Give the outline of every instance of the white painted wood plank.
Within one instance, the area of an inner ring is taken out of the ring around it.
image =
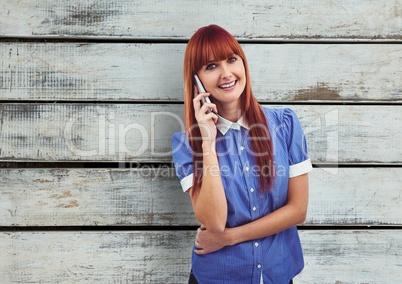
[[[309,154],[313,161],[339,163],[360,163],[365,162],[382,163],[386,162],[393,163],[400,163],[402,156],[402,134],[400,130],[402,125],[402,108],[398,106],[334,106],[318,105],[312,106],[302,105],[290,106],[298,115],[303,129],[306,136],[309,149]]]
[[[145,161],[171,161],[171,141],[173,132],[185,129],[180,114],[183,106],[175,105],[145,105],[139,104],[133,105],[121,104],[109,105],[69,104],[5,104],[0,106],[1,128],[0,137],[0,155],[3,160],[31,160],[54,161],[124,161],[128,162]]]
[[[0,44],[0,98],[4,100],[57,100],[80,101],[96,100],[155,101],[183,101],[182,68],[185,44],[91,44],[69,43],[20,43],[14,42]],[[260,102],[302,101],[397,102],[402,102],[402,47],[397,44],[364,45],[360,44],[309,44],[263,45],[243,44],[249,62],[253,91]]]
[[[8,185],[0,190],[0,226],[86,226],[109,225],[133,225],[142,226],[197,225],[188,194],[183,193],[172,168],[164,167],[158,169],[144,168],[140,170],[133,169],[0,169],[0,183]]]
[[[2,1],[0,12],[0,35],[20,37],[65,37],[91,38],[95,37],[106,38],[140,38],[187,39],[199,27],[213,23],[224,26],[241,39],[315,39],[364,39],[375,40],[380,39],[401,40],[401,8],[402,4],[401,0],[383,1],[365,0],[358,3],[339,0],[313,1],[275,1],[251,0],[238,2],[229,0],[213,1],[192,2],[184,0],[142,1],[118,0],[112,1],[78,0],[63,2],[52,0],[45,0],[38,3],[27,0],[20,1]]]
[[[99,100],[177,100],[183,96],[181,79],[182,69],[182,59],[184,52],[184,45],[107,44],[35,43],[8,43],[0,45],[2,57],[0,76],[0,94],[1,99],[48,100],[72,100],[76,101]]]
[[[376,231],[378,230],[360,231],[354,230],[352,231],[304,231],[300,232],[300,236],[305,257],[305,268],[299,276],[295,278],[295,283],[306,284],[339,283],[381,283],[385,284],[398,283],[402,277],[402,269],[401,265],[402,261],[402,230]]]
[[[314,168],[309,175],[310,185],[308,214],[306,222],[307,225],[337,225],[341,226],[356,225],[402,225],[402,208],[401,204],[402,188],[402,168]]]
[[[0,169],[0,184],[6,185],[0,191],[0,226],[70,226],[125,225],[150,226],[198,226],[188,195],[182,192],[179,182],[172,168],[162,167],[158,169],[144,168],[140,170],[136,169]],[[361,225],[385,225],[402,226],[402,208],[401,203],[402,185],[402,168],[315,168],[310,174],[310,193],[307,225],[325,225],[338,226]]]
[[[113,104],[1,104],[0,109],[0,159],[4,161],[125,161],[129,162],[146,161],[158,162],[171,160],[171,138],[173,133],[184,129],[182,105],[156,104]],[[366,106],[296,105],[291,106],[298,114],[308,141],[311,159],[315,162],[346,163],[400,163],[402,159],[402,134],[400,130],[402,115],[401,106]]]
[[[15,283],[107,283],[184,283],[190,271],[191,240],[193,236],[192,232],[157,231],[151,232],[144,231],[134,232],[123,231],[107,232],[79,232],[58,231],[54,232],[0,232],[0,246],[2,253],[0,260],[0,275],[2,282],[10,284]]]
[[[124,232],[93,231],[79,232],[60,231],[62,232],[0,232],[0,247],[2,254],[0,261],[0,276],[4,283],[76,283],[84,281],[90,283],[186,283],[190,269],[190,256],[195,232],[182,231]],[[402,230],[340,231],[301,231],[300,235],[304,251],[306,266],[300,275],[295,278],[295,283],[398,283],[402,276],[401,261],[402,263]]]

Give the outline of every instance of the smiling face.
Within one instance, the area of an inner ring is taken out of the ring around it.
[[[219,61],[215,61],[214,58],[210,58],[208,63],[201,68],[197,73],[207,92],[211,93],[212,99],[218,106],[218,112],[220,107],[233,107],[240,108],[240,98],[246,86],[246,78],[245,69],[242,58],[239,56],[234,54],[225,60]]]
[[[184,58],[183,75],[185,100],[184,98],[186,127],[191,128],[196,123],[194,104],[193,106],[195,78],[193,74],[197,74],[199,78],[202,82],[207,92],[211,93],[211,101],[217,105],[219,115],[234,122],[248,110],[253,99],[248,68],[248,64],[245,53],[239,43],[229,32],[218,26],[214,25],[210,25],[199,29],[191,38],[187,45]]]

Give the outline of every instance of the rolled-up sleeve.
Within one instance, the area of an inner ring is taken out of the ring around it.
[[[294,111],[288,108],[284,110],[283,122],[284,124],[285,137],[287,145],[288,152],[289,166],[289,177],[295,177],[307,173],[312,170],[312,164],[308,154],[308,149],[306,139],[298,118]]]
[[[191,148],[186,137],[185,133],[178,132],[173,134],[172,141],[172,155],[177,177],[179,178],[183,191],[186,192],[193,186],[193,158]]]

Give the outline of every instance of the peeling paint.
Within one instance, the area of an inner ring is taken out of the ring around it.
[[[78,206],[78,201],[76,200],[69,200],[68,203],[59,203],[55,206],[61,208],[67,208],[78,207],[79,205]]]
[[[59,199],[64,198],[71,197],[72,195],[70,190],[66,190],[64,191],[60,194],[56,194],[56,193],[50,195],[49,197],[51,198],[55,198]]]
[[[41,207],[44,206],[48,205],[48,202],[43,201],[39,201],[38,200],[37,205]]]
[[[306,101],[315,100],[331,100],[338,101],[342,99],[340,95],[338,90],[332,89],[327,86],[324,84],[320,84],[316,87],[315,87],[298,91],[294,97],[294,100],[298,101],[303,100],[308,100]]]
[[[73,196],[72,195],[70,190],[67,190],[62,192],[62,197],[64,198],[69,197]]]
[[[52,21],[47,18],[44,20],[47,22],[42,22],[42,24],[47,24],[50,22],[54,25],[79,26],[91,26],[96,25],[105,21],[111,17],[115,17],[117,15],[121,15],[122,11],[111,5],[97,3],[86,6],[81,4],[76,6],[67,6],[63,14],[59,15],[54,15]]]
[[[55,181],[53,180],[39,179],[33,179],[32,182],[35,183],[37,182],[42,183],[52,183]]]

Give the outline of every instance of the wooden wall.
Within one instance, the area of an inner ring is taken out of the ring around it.
[[[341,0],[305,1],[189,1],[185,0],[139,1],[126,0],[20,1],[0,2],[0,279],[5,283],[186,283],[190,267],[190,254],[197,224],[187,195],[182,192],[171,165],[170,144],[172,133],[183,129],[182,62],[186,42],[198,27],[213,23],[222,25],[239,39],[248,57],[255,95],[262,104],[278,107],[290,107],[297,111],[306,134],[315,168],[311,175],[311,193],[307,222],[299,227],[307,266],[294,283],[399,283],[402,278],[402,83],[402,0],[383,1],[365,0],[358,2]]]

